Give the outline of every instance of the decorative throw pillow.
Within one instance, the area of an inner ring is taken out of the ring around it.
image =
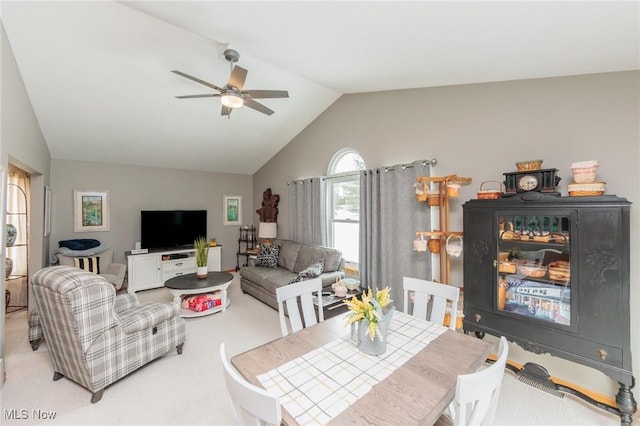
[[[74,257],[74,266],[83,270],[97,274],[100,274],[99,257],[95,256],[96,257]]]
[[[271,245],[266,245],[262,244],[259,249],[256,257],[256,261],[255,265],[258,266],[271,268],[275,268],[277,267],[279,252],[279,246]]]
[[[290,284],[302,281],[320,276],[324,270],[325,261],[323,257],[321,259],[315,262],[303,270],[292,280],[288,283]]]

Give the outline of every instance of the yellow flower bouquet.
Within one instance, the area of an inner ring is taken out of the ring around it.
[[[354,296],[352,299],[344,301],[350,312],[347,317],[346,326],[363,320],[368,322],[367,334],[373,343],[378,332],[378,322],[384,318],[384,313],[383,309],[387,307],[392,301],[390,298],[390,290],[387,286],[385,289],[377,291],[375,296],[370,288],[364,291],[361,300]]]

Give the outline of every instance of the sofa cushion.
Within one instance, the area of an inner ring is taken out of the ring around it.
[[[272,245],[268,245],[262,244],[259,249],[256,258],[256,266],[272,268],[276,268],[278,266],[279,246]]]
[[[294,279],[290,281],[290,284],[306,280],[311,278],[315,278],[319,276],[323,273],[324,267],[324,257],[318,261],[315,262],[300,272]]]
[[[303,245],[300,250],[293,269],[293,272],[299,273],[300,272],[313,263],[323,258],[325,259],[324,271],[327,272],[335,271],[339,268],[342,255],[340,251],[330,248],[318,246]]]
[[[290,271],[294,271],[295,264],[300,250],[303,244],[288,240],[278,240],[281,245],[278,261],[278,266],[286,268]]]
[[[96,256],[91,257],[77,257],[73,258],[74,267],[90,272],[97,274],[100,274],[100,258]]]
[[[289,284],[290,281],[295,278],[297,274],[290,271],[284,268],[268,268],[254,266],[256,267],[242,267],[240,270],[240,274],[242,278],[249,281],[275,295],[276,288]]]

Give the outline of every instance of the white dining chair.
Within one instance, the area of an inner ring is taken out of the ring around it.
[[[454,400],[449,406],[449,415],[455,426],[475,425],[482,426],[493,424],[498,402],[508,355],[508,344],[506,339],[503,335],[500,339],[497,359],[492,365],[472,373],[458,376]]]
[[[280,425],[282,420],[282,414],[279,396],[265,390],[248,382],[241,377],[230,364],[226,354],[225,343],[221,343],[220,348],[220,355],[224,370],[224,378],[227,391],[232,403],[237,418],[236,421],[243,425]]]
[[[315,278],[283,286],[276,289],[276,296],[278,307],[281,329],[282,337],[289,335],[285,313],[285,305],[288,316],[292,333],[315,324],[324,320],[322,305],[322,283],[321,278]],[[318,303],[317,309],[318,315],[317,319],[313,301],[314,293],[317,293]],[[300,313],[300,307],[302,310],[302,317]]]
[[[438,324],[444,324],[444,318],[447,311],[447,301],[451,302],[449,328],[455,331],[458,311],[458,304],[460,289],[456,286],[437,283],[432,281],[413,278],[403,277],[404,303],[404,309],[405,313],[409,314],[410,299],[410,292],[414,292],[412,316],[416,318],[425,319]],[[433,299],[429,318],[427,318],[429,299]]]

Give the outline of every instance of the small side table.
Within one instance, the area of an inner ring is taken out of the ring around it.
[[[362,291],[358,290],[354,292],[349,292],[346,297],[341,298],[336,296],[332,293],[323,293],[322,297],[323,303],[323,315],[325,320],[333,317],[343,313],[346,313],[348,309],[346,304],[344,304],[344,300],[349,300],[355,296],[361,299]],[[318,303],[317,297],[314,297],[314,305],[317,311]]]
[[[227,290],[233,278],[232,274],[225,272],[208,272],[207,279],[198,279],[196,273],[187,274],[172,278],[166,281],[165,285],[174,297],[174,300],[180,307],[183,295],[188,295],[209,293],[218,290],[221,292],[221,306],[209,309],[201,312],[197,312],[181,308],[180,312],[180,316],[184,318],[208,315],[221,311],[225,312],[227,307],[230,303],[230,299],[227,296]]]

